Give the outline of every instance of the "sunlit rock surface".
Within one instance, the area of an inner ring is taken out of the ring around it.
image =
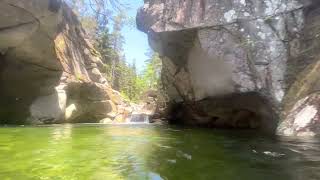
[[[283,135],[289,136],[293,135],[300,136],[312,136],[319,133],[320,129],[320,94],[318,93],[314,93],[298,101],[291,110],[286,117],[286,119],[282,122],[278,128],[279,132]]]
[[[137,24],[139,29],[147,33],[149,38],[149,44],[162,56],[163,62],[162,78],[167,92],[172,102],[178,104],[172,107],[172,118],[174,122],[179,121],[188,124],[204,125],[218,127],[223,126],[233,128],[250,127],[251,118],[256,118],[257,122],[251,124],[260,124],[254,125],[270,132],[275,132],[279,120],[288,121],[288,114],[298,100],[312,92],[319,89],[319,77],[317,73],[319,61],[319,51],[320,3],[315,0],[304,1],[300,0],[264,0],[258,1],[236,0],[227,1],[209,0],[194,1],[190,0],[147,0],[137,15]],[[234,119],[239,119],[238,111],[248,111],[253,115],[249,117],[243,116],[239,121],[247,121],[246,126],[241,123],[233,123]],[[280,127],[277,133],[283,133]],[[203,101],[208,106],[203,106]],[[289,129],[295,128],[289,125]],[[205,108],[210,106],[215,108]]]
[[[120,94],[110,88],[106,80],[99,71],[103,68],[99,55],[87,39],[84,31],[74,13],[61,0],[30,0],[26,1],[16,0],[4,0],[0,2],[0,100],[0,123],[10,124],[15,123],[50,123],[73,122],[98,122],[112,114],[117,114],[117,105],[124,105]]]

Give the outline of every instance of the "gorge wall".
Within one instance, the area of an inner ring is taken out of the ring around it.
[[[263,0],[259,1],[245,0],[201,0],[197,1],[189,0],[145,0],[145,4],[137,14],[137,22],[138,28],[148,34],[150,46],[162,56],[163,64],[162,80],[171,102],[174,104],[171,109],[171,115],[172,121],[186,124],[233,128],[258,128],[270,132],[287,135],[314,135],[319,133],[320,108],[319,101],[320,80],[319,69],[320,58],[319,53],[320,31],[320,3],[316,0]]]
[[[59,0],[30,0],[26,1],[16,0],[2,0],[0,3],[0,88],[0,124],[45,123],[78,122],[99,122],[99,120],[106,118],[115,118],[123,115],[125,104],[118,92],[111,89],[106,80],[100,73],[104,68],[99,55],[86,38],[86,34],[76,16],[66,4]]]

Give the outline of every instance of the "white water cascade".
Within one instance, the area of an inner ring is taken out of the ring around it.
[[[143,123],[147,123],[151,122],[149,120],[149,115],[143,114],[132,114],[130,119],[129,117],[129,123],[140,123],[138,124]]]

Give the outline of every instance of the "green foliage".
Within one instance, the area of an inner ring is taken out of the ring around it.
[[[152,53],[150,57],[151,58],[146,61],[146,67],[143,73],[143,78],[145,81],[149,89],[157,89],[159,88],[161,72],[162,64],[162,62],[158,54],[156,53]]]
[[[85,81],[85,79],[82,74],[78,73],[77,72],[75,76],[77,81]]]
[[[147,53],[149,58],[146,62],[145,68],[139,73],[137,73],[135,63],[131,64],[126,63],[126,58],[123,54],[123,46],[125,42],[121,31],[124,26],[134,27],[135,22],[134,18],[127,17],[126,13],[122,10],[128,8],[117,0],[65,0],[73,9],[76,14],[78,15],[80,20],[90,39],[94,45],[96,50],[100,52],[102,61],[104,64],[104,74],[113,89],[118,90],[126,100],[137,102],[141,99],[141,95],[148,90],[155,90],[160,89],[161,60],[158,54],[151,51]],[[117,15],[111,15],[116,11]]]
[[[117,72],[120,72],[117,74],[119,81],[119,85],[120,89],[119,90],[123,96],[128,98],[129,101],[137,102],[140,100],[143,93],[149,90],[156,90],[160,89],[161,83],[160,79],[161,69],[162,63],[161,65],[161,60],[157,53],[152,53],[149,60],[146,61],[146,65],[144,70],[139,74],[136,69],[135,62],[131,65],[124,62],[126,61],[121,61],[117,66]]]

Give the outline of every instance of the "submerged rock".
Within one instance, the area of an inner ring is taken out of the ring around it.
[[[319,62],[320,38],[319,32],[320,26],[320,4],[316,1],[289,0],[261,1],[242,1],[234,0],[230,1],[204,0],[195,1],[189,0],[163,0],[147,0],[136,16],[138,28],[148,34],[149,42],[153,49],[159,53],[162,58],[163,64],[162,78],[165,89],[170,99],[175,105],[171,106],[171,121],[195,125],[204,125],[212,127],[258,128],[262,130],[275,133],[279,119],[285,123],[291,119],[286,112],[290,112],[294,104],[301,98],[316,90],[320,90]],[[282,133],[282,129],[278,127],[278,133]]]

